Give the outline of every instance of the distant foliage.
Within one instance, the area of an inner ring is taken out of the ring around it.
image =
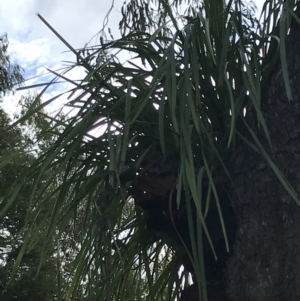
[[[0,221],[0,301],[18,300],[29,301],[47,301],[60,300],[64,298],[69,285],[68,280],[72,271],[71,261],[74,252],[70,246],[76,245],[75,231],[70,226],[65,232],[59,242],[54,240],[51,245],[45,250],[42,240],[35,244],[31,245],[30,249],[25,252],[22,262],[16,271],[14,266],[18,260],[24,242],[29,232],[39,227],[40,237],[44,237],[46,228],[37,226],[48,220],[44,213],[36,219],[29,220],[26,212],[30,211],[36,217],[37,211],[32,204],[36,201],[31,195],[34,188],[33,182],[29,181],[19,192],[16,201]],[[10,185],[19,179],[34,161],[36,154],[46,149],[53,139],[55,132],[51,132],[51,122],[45,116],[44,112],[40,111],[32,118],[28,120],[21,126],[11,126],[11,121],[3,109],[0,109],[0,212],[4,209],[7,202],[5,195],[9,190]],[[32,95],[27,95],[20,98],[21,116],[26,115],[26,108],[32,101]],[[36,187],[37,191],[43,191],[44,183],[51,177],[51,173],[47,172],[41,176],[42,183]],[[55,183],[46,191],[50,192],[55,189]],[[78,300],[82,300],[82,290],[78,294]],[[55,200],[52,198],[47,205],[51,206]],[[44,254],[43,261],[40,255]]]
[[[10,58],[8,54],[8,47],[9,43],[8,41],[7,34],[3,34],[0,38],[0,97],[4,96],[7,91],[11,91],[15,85],[20,85],[24,80],[23,76],[22,75],[22,69],[19,65],[13,64],[11,62]]]

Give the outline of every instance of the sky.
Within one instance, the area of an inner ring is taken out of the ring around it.
[[[99,40],[98,32],[102,28],[105,16],[113,4],[109,19],[109,25],[115,38],[119,38],[118,24],[121,19],[121,15],[120,11],[124,0],[14,0],[0,0],[0,34],[7,33],[9,41],[9,46],[8,51],[12,62],[21,66],[25,71],[24,76],[27,80],[26,85],[31,85],[43,82],[47,82],[54,76],[46,70],[57,70],[68,65],[65,61],[74,62],[75,56],[67,50],[67,48],[42,21],[38,18],[37,12],[70,44],[75,48],[81,48],[90,41],[92,45],[96,44]],[[20,96],[27,92],[23,90],[6,97],[3,102],[4,108],[11,113],[16,110],[16,104]],[[52,97],[60,92],[68,90],[66,84],[59,84],[52,87],[44,96],[46,99]],[[84,75],[83,70],[78,69],[71,72],[68,76],[73,79],[82,79]],[[262,0],[255,0],[259,8],[265,2]]]
[[[109,18],[109,24],[114,35],[118,37],[118,23],[121,19],[120,11],[123,0],[88,0],[0,0],[0,35],[7,32],[9,43],[8,51],[11,61],[21,66],[24,70],[24,77],[31,80],[26,81],[26,85],[31,85],[42,82],[46,82],[53,78],[53,74],[49,73],[46,69],[57,70],[68,65],[65,61],[74,62],[75,56],[67,50],[67,48],[42,21],[38,18],[37,12],[70,44],[75,48],[81,48],[91,40],[91,44],[93,45],[99,42],[99,36],[95,36],[102,27],[105,16],[113,3],[114,5]],[[15,110],[16,102],[20,95],[26,93],[25,91],[20,91],[14,95],[10,95],[4,99],[3,106],[10,112]],[[51,89],[45,97],[53,96],[60,91],[65,91],[66,85],[55,85],[55,88]],[[84,72],[81,70],[77,70],[68,75],[73,79],[82,79]],[[40,75],[47,73],[46,77]]]

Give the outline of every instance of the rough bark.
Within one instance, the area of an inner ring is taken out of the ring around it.
[[[238,229],[234,246],[234,254],[227,263],[226,279],[227,283],[227,297],[229,301],[267,301],[300,300],[300,208],[281,184],[271,168],[262,156],[245,145],[240,145],[237,151],[237,156],[231,167],[234,184],[239,196],[232,190],[235,206],[235,214],[238,225]],[[266,140],[263,144],[274,163],[278,166],[299,195],[300,189],[300,52],[300,27],[295,21],[287,38],[287,57],[293,100],[289,101],[287,98],[280,63],[275,68],[266,91],[263,91],[262,108],[268,127],[273,148],[271,152]],[[262,140],[263,136],[258,130],[258,134]]]

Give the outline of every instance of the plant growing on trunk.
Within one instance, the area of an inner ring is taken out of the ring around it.
[[[186,17],[186,24],[181,28],[168,2],[160,0],[167,21],[170,20],[172,26],[164,24],[151,34],[146,31],[132,31],[120,39],[89,49],[89,53],[75,50],[40,16],[41,20],[73,51],[77,59],[77,65],[86,68],[86,77],[79,84],[69,80],[74,85],[68,105],[77,109],[57,139],[36,161],[25,176],[39,181],[39,175],[50,169],[54,174],[47,184],[55,178],[55,173],[63,175],[55,195],[56,199],[49,213],[50,219],[45,246],[74,219],[75,224],[78,208],[85,218],[82,227],[85,234],[81,243],[69,296],[75,296],[76,289],[83,283],[88,283],[87,296],[91,299],[96,295],[99,300],[113,300],[125,298],[141,300],[193,300],[298,300],[300,283],[298,258],[295,251],[299,244],[297,229],[299,217],[298,182],[298,96],[297,83],[300,60],[295,50],[299,30],[297,2],[268,1],[264,4],[261,23],[245,12],[243,4],[239,1],[205,1],[197,15]],[[41,193],[33,207],[41,210],[51,195]],[[134,54],[133,58],[120,63],[118,53]],[[111,56],[107,60],[97,59],[99,54]],[[164,26],[169,26],[170,32],[161,33]],[[35,113],[30,110],[21,121]],[[192,277],[193,285],[187,285]]]

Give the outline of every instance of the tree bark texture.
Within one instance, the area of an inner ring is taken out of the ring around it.
[[[300,301],[300,206],[295,202],[282,185],[266,160],[259,154],[242,143],[237,150],[234,162],[229,166],[236,191],[231,190],[234,203],[235,216],[238,227],[232,257],[227,261],[226,280],[226,300],[231,301]],[[294,20],[286,42],[288,68],[293,98],[290,102],[287,98],[280,62],[275,67],[266,90],[263,91],[262,108],[269,132],[272,144],[272,152],[261,132],[261,128],[257,133],[264,147],[275,164],[285,176],[296,192],[299,197],[300,189],[300,25]],[[253,127],[255,120],[251,116],[248,120]]]

